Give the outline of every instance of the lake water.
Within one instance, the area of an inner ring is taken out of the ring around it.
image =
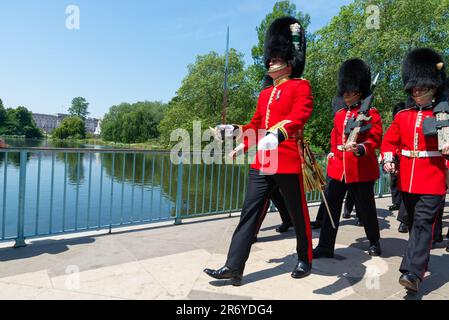
[[[182,197],[178,198],[178,166],[171,163],[169,154],[157,152],[143,153],[96,153],[80,152],[76,153],[33,151],[27,157],[25,192],[24,228],[26,237],[102,227],[170,220],[175,216],[177,200],[181,205],[181,215],[187,216],[237,211],[241,207],[246,186],[247,165],[184,165],[182,177]],[[0,239],[16,238],[17,234],[19,206],[20,153],[9,152],[6,159],[5,153],[0,152]],[[13,147],[95,148],[104,150],[109,147],[73,144],[57,144],[47,141],[13,140],[7,139],[7,143]]]

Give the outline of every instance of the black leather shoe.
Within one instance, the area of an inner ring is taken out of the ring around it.
[[[364,226],[363,223],[360,218],[356,217],[356,226],[363,227]]]
[[[311,228],[314,229],[320,229],[322,226],[322,222],[320,221],[315,221],[311,222]]]
[[[416,293],[418,292],[420,283],[420,279],[414,274],[410,272],[408,272],[404,274],[399,278],[399,283],[406,288],[409,292]]]
[[[313,249],[313,257],[314,259],[325,258],[334,258],[334,254],[333,250],[328,249],[321,247],[315,247],[317,248]]]
[[[381,249],[379,241],[378,243],[372,244],[371,244],[368,252],[370,256],[380,256],[382,252]]]
[[[298,279],[303,278],[309,275],[310,275],[312,267],[311,264],[305,262],[301,260],[298,260],[297,266],[296,266],[291,275],[293,278]]]
[[[350,219],[351,217],[351,213],[345,208],[343,215],[343,218],[346,219]]]
[[[395,211],[399,210],[400,206],[396,204],[394,204],[388,207],[389,212],[390,211]]]
[[[211,269],[205,269],[204,272],[211,277],[215,279],[222,280],[230,280],[232,285],[235,286],[240,286],[241,284],[243,275],[242,272],[236,270],[232,270],[225,266],[217,270]]]
[[[408,233],[409,231],[409,230],[408,226],[404,223],[401,222],[399,227],[398,230],[399,233]]]
[[[290,223],[282,223],[281,225],[276,228],[276,232],[280,233],[284,233],[288,231],[291,226],[292,228],[292,224]]]

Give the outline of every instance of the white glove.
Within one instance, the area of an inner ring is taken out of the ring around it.
[[[217,125],[214,129],[210,128],[210,129],[214,131],[215,139],[222,141],[224,136],[224,139],[229,139],[233,138],[234,134],[234,129],[235,129],[233,125]]]
[[[258,150],[274,150],[278,148],[279,142],[277,135],[273,134],[275,133],[270,133],[259,141],[258,146]]]
[[[333,154],[332,152],[328,154],[327,157],[328,160],[332,158],[334,158],[334,152]]]

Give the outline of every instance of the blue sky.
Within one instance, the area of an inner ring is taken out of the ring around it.
[[[176,0],[131,0],[127,1],[111,0],[0,0],[0,37],[2,45],[0,51],[0,96],[7,107],[25,106],[34,112],[53,114],[66,111],[73,97],[83,95],[90,103],[91,116],[100,117],[114,104],[147,100],[168,102],[175,94],[187,72],[186,66],[194,61],[197,55],[214,51],[225,53],[226,26],[230,26],[230,45],[244,54],[247,64],[251,63],[251,48],[257,41],[256,28],[277,0]],[[310,30],[315,31],[328,23],[332,17],[338,13],[341,6],[348,4],[352,0],[293,0],[299,10],[310,14],[312,21]],[[73,4],[80,8],[80,30],[70,30],[66,28],[66,7]]]

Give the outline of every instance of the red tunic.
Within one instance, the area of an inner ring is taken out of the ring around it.
[[[261,138],[265,136],[267,130],[274,130],[279,129],[286,138],[275,151],[258,151],[255,160],[252,164],[251,167],[262,172],[270,174],[297,174],[301,172],[301,161],[296,142],[296,138],[298,131],[303,130],[305,124],[310,117],[313,109],[313,98],[309,81],[302,79],[291,79],[276,86],[271,86],[263,90],[260,94],[255,114],[249,124],[242,126],[242,130],[244,134],[245,151],[255,144]],[[259,139],[247,139],[249,133],[254,135]]]
[[[374,108],[369,109],[369,116],[373,118],[369,121],[373,127],[368,131],[358,135],[357,143],[363,145],[365,150],[365,155],[357,156],[351,151],[347,152],[341,150],[342,146],[346,144],[348,137],[344,132],[348,120],[352,117],[357,117],[361,105],[350,109],[346,108],[341,109],[335,114],[334,121],[334,127],[331,134],[331,151],[335,156],[329,159],[327,173],[330,178],[347,183],[367,182],[377,180],[380,175],[379,167],[376,155],[375,150],[380,148],[382,136],[382,123],[381,118],[377,110]]]
[[[432,109],[428,108],[423,110],[413,107],[399,112],[385,135],[381,150],[383,159],[389,159],[395,155],[397,149],[411,151],[438,151],[438,143],[437,136],[425,137],[422,130],[422,125],[425,118],[434,117]],[[416,194],[437,195],[442,195],[446,194],[446,184],[445,175],[446,169],[445,158],[442,156],[437,157],[415,158],[409,157],[402,155],[400,159],[398,185],[398,189],[404,192]]]

